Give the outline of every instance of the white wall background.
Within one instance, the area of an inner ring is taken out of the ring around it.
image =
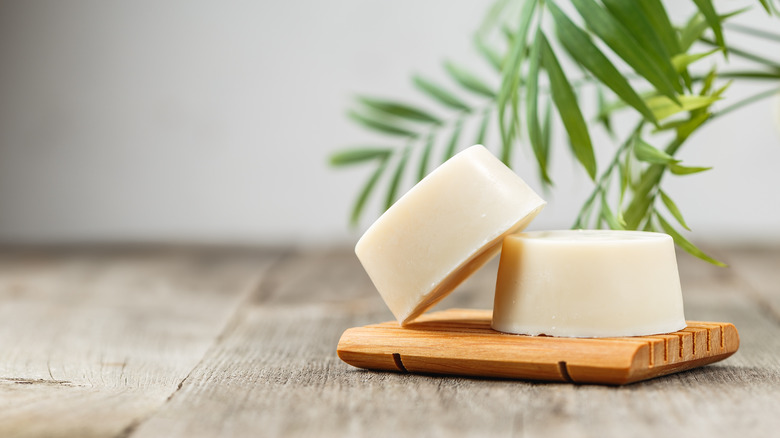
[[[326,166],[327,155],[339,147],[377,139],[351,125],[344,116],[351,94],[362,92],[421,101],[408,82],[412,70],[443,78],[440,63],[446,57],[481,66],[472,52],[471,36],[486,9],[484,2],[343,0],[283,2],[195,1],[0,1],[0,242],[50,242],[151,240],[208,242],[325,244],[355,240],[358,232],[347,229],[348,210],[369,169],[332,170]],[[716,166],[710,174],[672,180],[667,187],[695,228],[694,239],[761,242],[780,241],[780,136],[777,100],[768,100],[724,118],[692,139],[679,156],[690,164]],[[589,191],[585,177],[564,155],[559,155],[552,172],[558,186],[548,198],[549,206],[533,225],[535,229],[569,227],[582,200]],[[534,185],[538,180],[526,153],[518,153],[518,172]],[[756,10],[739,19],[743,23],[780,28]],[[767,51],[749,39],[735,39],[744,46]],[[722,11],[740,6],[729,1]]]

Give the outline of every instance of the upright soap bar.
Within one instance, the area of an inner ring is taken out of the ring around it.
[[[588,230],[567,230],[522,233],[509,236],[504,240],[496,287],[492,325],[495,330],[516,334],[576,337],[607,337],[640,336],[678,331],[686,326],[678,271],[672,238],[666,234],[634,231]]]
[[[518,176],[481,145],[475,145],[457,154],[432,172],[405,194],[370,227],[356,244],[355,252],[385,302],[401,324],[406,324],[435,304],[471,274],[497,254],[504,236],[524,229],[546,203]]]

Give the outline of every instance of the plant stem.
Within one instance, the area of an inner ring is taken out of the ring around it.
[[[775,72],[756,70],[734,70],[730,71],[723,71],[718,73],[718,78],[725,79],[747,79],[764,80],[775,81],[780,80],[780,71]],[[706,76],[693,76],[691,79],[697,82],[703,80]]]
[[[721,72],[717,75],[721,78],[728,79],[745,79],[768,80],[780,80],[780,72],[752,71],[728,71],[724,72]]]
[[[621,154],[626,150],[633,140],[635,136],[639,133],[644,125],[645,121],[643,118],[637,125],[628,138],[618,149],[615,153],[609,165],[603,172],[599,178],[596,185],[591,193],[582,206],[575,223],[571,228],[582,228],[584,217],[597,197],[604,189],[605,184],[607,183],[611,174],[615,167],[620,161]]]
[[[772,68],[776,70],[780,70],[780,65],[774,61],[746,51],[741,49],[729,46],[727,48],[729,53],[767,66]],[[720,47],[720,45],[716,42],[707,38],[702,37],[698,40],[714,47]]]
[[[758,37],[779,42],[780,42],[780,34],[777,34],[770,32],[741,25],[732,23],[727,23],[725,27],[741,33]]]
[[[646,213],[647,209],[655,197],[650,195],[652,189],[658,186],[666,170],[666,166],[661,164],[653,164],[646,169],[641,178],[640,184],[635,191],[634,196],[627,209],[624,217],[628,229],[637,229]],[[688,136],[677,136],[665,149],[666,153],[673,157]]]
[[[635,194],[626,211],[624,218],[629,229],[636,229],[639,225],[644,217],[649,206],[654,199],[654,195],[650,196],[652,190],[659,185],[666,169],[666,165],[654,164],[647,168],[643,174],[641,180],[639,187],[635,190]],[[719,116],[721,116],[736,109],[780,92],[780,87],[778,87],[755,95],[738,102],[713,115],[701,124],[709,122]],[[683,136],[678,136],[666,147],[665,152],[671,156],[673,156],[687,139],[690,134]]]
[[[742,107],[763,99],[774,95],[780,93],[780,86],[754,95],[739,101],[729,106],[718,112],[713,114],[710,118],[711,119],[722,116],[726,114]]]

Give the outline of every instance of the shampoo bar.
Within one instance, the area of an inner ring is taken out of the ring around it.
[[[492,327],[499,331],[518,334],[575,337],[607,337],[640,336],[678,331],[686,327],[679,277],[672,238],[666,234],[632,231],[580,230],[522,233],[509,236],[504,240],[496,287]]]
[[[457,154],[428,175],[403,196],[368,229],[356,245],[355,252],[385,302],[401,324],[406,324],[439,301],[471,274],[497,254],[505,235],[523,230],[546,203],[514,173],[481,145],[475,145]]]

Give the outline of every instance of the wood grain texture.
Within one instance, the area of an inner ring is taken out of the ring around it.
[[[265,254],[229,260],[185,251],[164,250],[114,253],[101,251],[71,252],[60,254],[38,251],[13,251],[0,256],[0,349],[0,437],[38,436],[114,436],[129,430],[163,404],[202,357],[235,312],[238,304],[256,287],[264,270],[275,258]]]
[[[767,247],[761,248],[736,248],[729,251],[733,259],[733,268],[743,282],[747,285],[746,292],[752,294],[754,299],[762,304],[764,311],[780,323],[780,251]]]
[[[460,436],[631,437],[686,436],[696,437],[773,436],[780,427],[780,326],[765,303],[778,289],[767,283],[748,283],[740,265],[751,256],[751,250],[714,249],[732,268],[715,268],[681,254],[679,258],[687,319],[731,322],[740,329],[740,351],[724,361],[698,369],[620,387],[362,371],[341,362],[336,355],[336,343],[347,328],[393,319],[349,248],[257,256],[239,251],[146,251],[106,255],[89,251],[60,251],[23,255],[0,252],[0,317],[0,414],[0,424],[26,436],[202,437],[311,436],[337,437]],[[493,262],[439,304],[438,308],[491,308],[496,266]],[[167,284],[166,292],[148,286],[159,282]],[[47,363],[54,357],[54,366],[49,377]],[[780,249],[760,251],[777,257]],[[122,379],[122,366],[107,364],[127,362]],[[14,382],[18,377],[40,383]],[[96,362],[103,352],[107,365]]]
[[[739,344],[738,334],[733,324],[689,321],[687,327],[677,332],[664,335],[611,338],[571,338],[509,335],[491,329],[492,310],[451,309],[426,315],[403,327],[394,321],[351,328],[343,333],[337,347],[338,357],[352,366],[373,370],[553,381],[575,383],[590,383],[622,385],[699,367],[725,359],[735,353]]]
[[[695,319],[731,321],[739,327],[742,340],[739,353],[724,361],[707,367],[618,388],[457,377],[444,377],[358,370],[341,362],[335,355],[335,345],[345,328],[392,319],[350,251],[301,254],[277,267],[259,298],[241,308],[238,317],[168,403],[136,430],[135,437],[170,436],[253,436],[260,431],[263,436],[366,436],[378,437],[417,436],[491,436],[656,437],[660,434],[719,437],[745,433],[772,433],[780,424],[774,412],[780,407],[780,339],[777,327],[742,290],[745,286],[734,273],[681,257],[687,316]],[[492,303],[495,264],[474,277],[438,306],[445,308],[455,305],[483,306]]]

